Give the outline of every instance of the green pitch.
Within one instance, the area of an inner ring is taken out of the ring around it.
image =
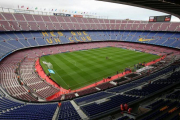
[[[106,48],[90,49],[91,50],[78,51],[63,53],[45,56],[40,57],[40,63],[42,67],[46,73],[47,74],[49,73],[47,65],[42,62],[50,63],[51,69],[56,73],[54,74],[51,73],[51,78],[58,84],[62,87],[66,89],[69,89],[74,90],[83,87],[101,80],[108,77],[109,76],[116,75],[117,71],[122,72],[127,67],[132,67],[133,69],[134,64],[136,64],[140,62],[148,62],[155,59],[159,58],[159,56],[146,53],[139,52],[113,47],[104,47]],[[108,59],[105,58],[108,57]]]

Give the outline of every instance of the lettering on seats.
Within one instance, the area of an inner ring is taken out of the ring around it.
[[[63,33],[61,32],[57,32],[59,36],[63,36]]]
[[[54,39],[56,43],[60,43],[61,42],[59,38],[54,38]]]
[[[81,38],[84,42],[86,39],[85,37],[81,37]]]
[[[78,40],[75,36],[76,41],[80,41],[82,40]]]
[[[74,42],[74,40],[72,40],[72,37],[69,37],[69,40],[72,42]]]
[[[154,39],[146,39],[140,38],[139,40],[140,42],[147,41],[156,40]]]
[[[91,41],[91,38],[88,36],[85,37],[90,41]]]
[[[54,42],[50,39],[46,39],[47,42],[51,44]]]
[[[77,34],[75,32],[71,31],[71,34],[75,36]]]
[[[51,36],[55,36],[57,35],[54,35],[54,32],[50,32]]]
[[[43,36],[48,36],[48,33],[46,32],[42,32]]]
[[[76,32],[79,34],[77,35],[82,35],[81,32]]]
[[[84,35],[88,35],[87,34],[84,30],[83,33]]]

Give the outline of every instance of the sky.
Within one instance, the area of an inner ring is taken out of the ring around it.
[[[66,11],[67,10],[66,14],[67,13],[75,14],[75,10],[77,15],[85,12],[85,14],[97,16],[99,18],[118,19],[124,19],[139,20],[143,20],[147,21],[149,20],[149,16],[155,16],[164,15],[168,15],[165,13],[159,12],[142,8],[130,6],[128,5],[119,4],[93,0],[0,0],[0,7],[7,8],[18,9],[18,7],[25,10],[26,10],[28,6],[29,11],[30,10],[32,9],[36,11],[53,12],[61,13]],[[176,17],[172,16],[172,17],[171,21],[176,22],[180,22],[180,19]],[[6,12],[7,12],[7,9],[2,9]],[[36,6],[39,9],[35,10]],[[21,6],[24,6],[24,8],[21,8]],[[11,10],[12,12],[15,10]]]

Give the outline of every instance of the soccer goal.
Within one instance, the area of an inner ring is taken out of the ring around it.
[[[53,69],[53,65],[49,62],[42,61],[43,63],[43,64],[47,65],[48,69]]]
[[[53,69],[53,65],[51,63],[47,63],[47,67],[50,69]]]

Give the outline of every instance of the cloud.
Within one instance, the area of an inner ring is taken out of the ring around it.
[[[19,4],[20,6],[24,4],[25,8],[30,7],[36,7],[44,9],[44,8],[49,9],[55,9],[62,10],[62,9],[70,11],[75,11],[97,13],[98,16],[104,16],[104,18],[115,19],[124,19],[128,18],[134,20],[144,20],[148,21],[149,20],[149,16],[153,16],[166,15],[165,13],[155,11],[142,8],[135,7],[127,5],[112,3],[100,1],[90,0],[51,0],[53,1],[45,0],[0,0],[0,6],[4,7],[13,8],[17,8]],[[172,19],[172,21],[180,21],[178,18],[173,16]]]
[[[178,22],[180,21],[180,19],[174,16],[172,16],[171,21]]]

